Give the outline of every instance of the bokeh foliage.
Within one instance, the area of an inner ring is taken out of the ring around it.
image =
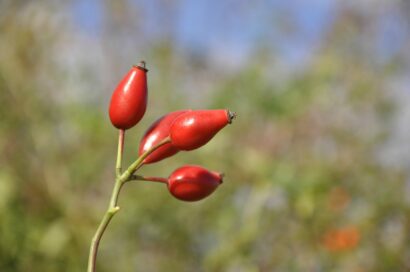
[[[128,66],[139,60],[129,56],[145,56],[149,69],[150,98],[148,111],[142,123],[126,135],[126,164],[135,158],[139,139],[145,128],[161,114],[181,108],[229,108],[238,112],[238,118],[205,147],[192,153],[182,153],[144,169],[143,173],[166,176],[181,164],[197,164],[226,173],[226,181],[209,199],[196,203],[184,203],[172,198],[160,184],[128,183],[120,198],[121,210],[112,222],[102,241],[98,261],[98,271],[403,271],[410,270],[408,171],[380,160],[382,147],[392,134],[391,125],[399,109],[389,90],[394,80],[408,68],[408,50],[400,47],[389,55],[383,55],[371,44],[379,35],[375,23],[387,16],[398,16],[408,28],[409,8],[405,2],[377,1],[382,6],[377,8],[367,1],[362,4],[339,4],[332,22],[309,61],[285,73],[281,67],[277,52],[266,45],[254,49],[245,66],[230,70],[214,65],[198,52],[180,50],[168,28],[160,39],[154,39],[135,25],[143,24],[143,14],[133,21],[132,4],[122,0],[101,2],[104,9],[102,21],[104,31],[95,37],[99,41],[94,43],[78,34],[67,13],[72,3],[68,1],[64,4],[51,1],[2,1],[0,8],[0,271],[85,271],[89,242],[106,206],[113,183],[117,132],[110,126],[106,110],[111,91]],[[173,22],[173,6],[183,5],[180,1],[156,1],[163,5],[165,22]]]

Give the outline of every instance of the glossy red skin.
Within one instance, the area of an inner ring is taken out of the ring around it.
[[[177,117],[186,112],[191,110],[181,110],[166,114],[157,120],[148,128],[140,142],[139,149],[139,155],[141,155],[146,151],[164,139],[169,136],[169,132],[171,125]],[[148,156],[144,161],[145,164],[154,163],[171,156],[180,151],[169,143],[162,146]]]
[[[181,150],[192,150],[201,147],[214,137],[214,135],[229,123],[230,123],[231,119],[227,110],[195,110],[178,116],[173,123],[170,129],[171,142],[173,146]]]
[[[172,195],[178,199],[185,201],[197,201],[202,199],[210,195],[222,182],[222,175],[216,172],[210,171],[202,167],[193,165],[187,165],[177,169],[169,176],[167,184],[169,190]]]
[[[120,82],[114,91],[111,100],[109,110],[109,116],[112,123],[117,129],[129,129],[139,122],[145,114],[147,102],[147,77],[146,75],[147,71],[145,68],[137,66],[133,66],[126,75]]]

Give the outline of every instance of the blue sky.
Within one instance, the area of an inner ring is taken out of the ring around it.
[[[277,0],[265,1],[178,1],[177,5],[173,6],[170,13],[162,6],[161,1],[141,1],[137,0],[132,2],[131,6],[134,10],[128,12],[139,14],[144,13],[143,32],[153,39],[158,39],[171,34],[177,46],[181,49],[205,52],[222,48],[239,57],[247,56],[256,47],[262,47],[274,50],[279,55],[290,61],[297,61],[307,56],[315,46],[319,39],[335,16],[335,2],[318,0],[306,1],[281,1]],[[78,27],[88,35],[97,37],[101,34],[104,9],[101,5],[101,0],[77,1],[72,8],[73,20]]]

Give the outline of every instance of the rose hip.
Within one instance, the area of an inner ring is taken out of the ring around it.
[[[133,66],[126,75],[120,82],[114,91],[111,98],[109,109],[109,116],[112,123],[116,128],[125,130],[131,128],[139,122],[145,114],[147,102],[147,79],[146,74],[148,70],[145,67],[145,62],[141,61],[137,66]]]
[[[139,155],[141,155],[164,139],[169,136],[170,132],[170,128],[175,119],[182,114],[187,112],[191,110],[181,110],[166,114],[157,120],[148,128],[140,142],[139,149]],[[179,149],[169,143],[162,146],[149,155],[144,161],[145,164],[154,163],[171,156],[179,152]]]
[[[228,124],[230,124],[235,116],[235,114],[228,110],[197,110],[193,111],[187,112],[177,117],[171,126],[170,133],[171,142],[173,146],[181,150],[192,150],[200,147],[204,145],[213,138],[215,134]]]
[[[186,201],[197,201],[202,199],[210,195],[223,181],[223,176],[221,173],[210,171],[202,167],[193,165],[186,165],[175,170],[169,177],[167,182],[168,188],[171,194],[175,197],[181,200]]]

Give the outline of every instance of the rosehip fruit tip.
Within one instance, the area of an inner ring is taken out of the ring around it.
[[[227,110],[228,118],[228,123],[231,124],[233,119],[235,119],[237,115],[236,116],[236,112],[233,112],[229,110]]]
[[[146,62],[143,60],[142,60],[136,65],[134,65],[134,66],[147,72],[148,70],[146,67]]]

